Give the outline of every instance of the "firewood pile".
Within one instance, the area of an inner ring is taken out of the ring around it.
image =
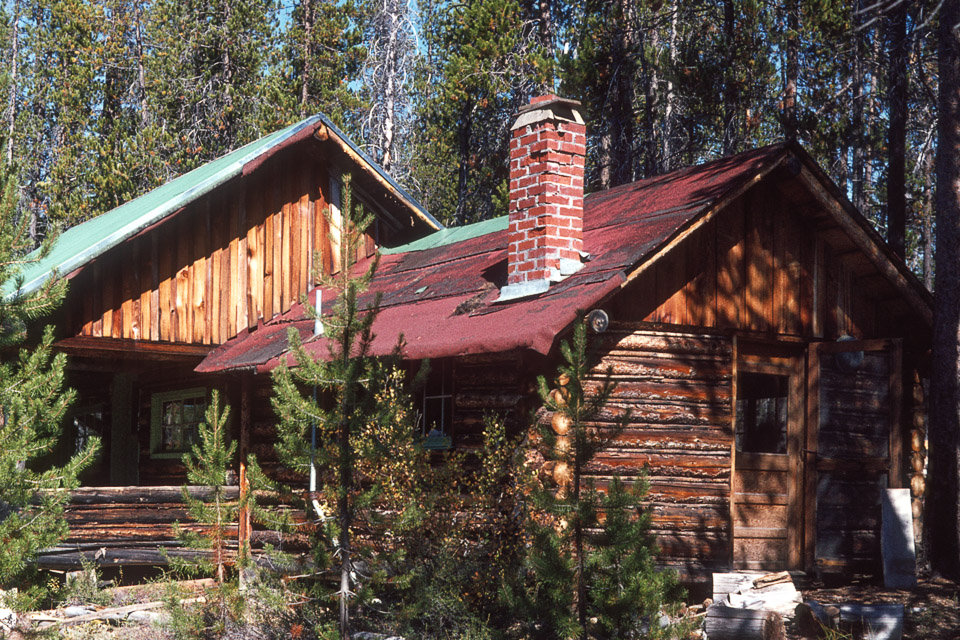
[[[796,588],[789,572],[767,574],[744,572],[715,574],[713,601],[706,609],[704,632],[707,640],[786,640],[786,623],[792,623],[801,637],[813,639],[832,637],[851,638],[855,640],[902,640],[904,608],[901,604],[866,605],[858,604],[824,605],[811,600],[805,600]]]

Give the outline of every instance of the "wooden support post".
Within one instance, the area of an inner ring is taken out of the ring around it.
[[[110,452],[110,483],[115,486],[138,485],[139,457],[139,441],[134,421],[134,411],[133,376],[128,373],[119,372],[114,375],[111,384],[111,417]]]
[[[249,480],[247,476],[247,469],[246,460],[249,450],[249,438],[251,414],[250,395],[251,380],[249,375],[244,374],[241,379],[240,427],[239,448],[239,474],[240,496],[242,507],[238,514],[238,548],[242,554],[245,550],[249,550],[251,535],[251,509],[245,502],[249,492]]]

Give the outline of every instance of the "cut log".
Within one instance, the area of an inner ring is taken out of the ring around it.
[[[706,614],[704,629],[708,640],[785,640],[785,629],[781,616],[775,612],[749,609],[739,609],[716,604],[709,607]]]
[[[833,606],[825,606],[813,601],[807,601],[797,605],[795,609],[795,620],[799,633],[805,637],[824,637],[827,630],[838,629],[840,612],[838,608]]]

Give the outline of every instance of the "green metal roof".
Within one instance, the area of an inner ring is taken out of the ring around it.
[[[425,237],[398,247],[381,249],[381,254],[387,255],[427,250],[467,240],[499,231],[505,231],[508,227],[508,215],[495,218],[459,227],[444,228]]]
[[[168,182],[137,198],[61,233],[46,258],[26,264],[22,270],[23,284],[20,290],[24,295],[35,291],[55,272],[61,275],[69,274],[115,246],[130,238],[234,177],[241,174],[245,165],[277,147],[306,128],[323,123],[376,169],[381,176],[397,189],[424,218],[435,222],[417,201],[401,188],[322,114],[317,114],[298,123],[257,140]],[[1,293],[7,297],[13,293],[14,282],[8,280]]]

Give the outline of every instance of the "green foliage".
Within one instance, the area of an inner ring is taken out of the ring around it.
[[[29,330],[60,303],[65,293],[65,283],[52,279],[30,296],[21,295],[17,288],[21,266],[49,250],[49,242],[33,255],[23,255],[32,244],[28,232],[29,219],[16,217],[16,182],[8,172],[3,172],[0,211],[0,346],[0,440],[4,443],[0,455],[0,549],[0,587],[17,584],[30,569],[30,564],[39,550],[56,544],[68,531],[62,513],[71,489],[78,485],[77,475],[96,457],[100,440],[93,439],[64,465],[38,468],[37,462],[56,446],[74,392],[63,388],[66,355],[52,355],[53,331],[48,326],[31,349],[25,346]]]
[[[590,372],[585,322],[576,324],[572,343],[563,342],[561,349],[564,361],[558,368],[557,388],[550,390],[545,379],[540,377],[540,392],[545,408],[562,418],[557,434],[550,423],[539,426],[541,449],[559,486],[539,481],[532,489],[528,528],[530,546],[526,560],[527,582],[507,590],[508,598],[520,613],[530,638],[618,638],[637,633],[645,619],[658,616],[682,595],[675,575],[657,570],[654,561],[655,542],[650,532],[650,522],[642,501],[647,489],[642,478],[629,486],[616,476],[603,492],[587,474],[587,467],[596,454],[620,434],[630,419],[628,412],[611,422],[602,416],[616,389],[609,377],[599,380]]]
[[[414,132],[415,156],[421,161],[413,163],[413,178],[427,208],[445,224],[461,224],[506,214],[509,129],[516,111],[538,87],[547,85],[553,71],[550,60],[529,24],[527,8],[516,0],[473,0],[465,3],[427,2],[419,4],[426,54],[417,82],[415,107],[417,116]]]
[[[175,523],[175,534],[187,550],[210,551],[190,558],[176,556],[167,558],[176,573],[193,577],[200,575],[215,576],[219,585],[226,583],[229,557],[230,527],[251,501],[251,492],[245,490],[237,501],[228,500],[226,486],[227,472],[232,469],[237,447],[236,441],[228,441],[229,407],[221,408],[219,390],[214,390],[203,421],[198,426],[198,442],[192,445],[190,453],[184,455],[182,460],[186,470],[187,484],[182,487],[182,498],[192,521],[207,527],[206,532],[201,534]],[[240,566],[246,565],[248,549],[241,549],[237,561]],[[191,489],[201,488],[202,494],[192,494]]]

